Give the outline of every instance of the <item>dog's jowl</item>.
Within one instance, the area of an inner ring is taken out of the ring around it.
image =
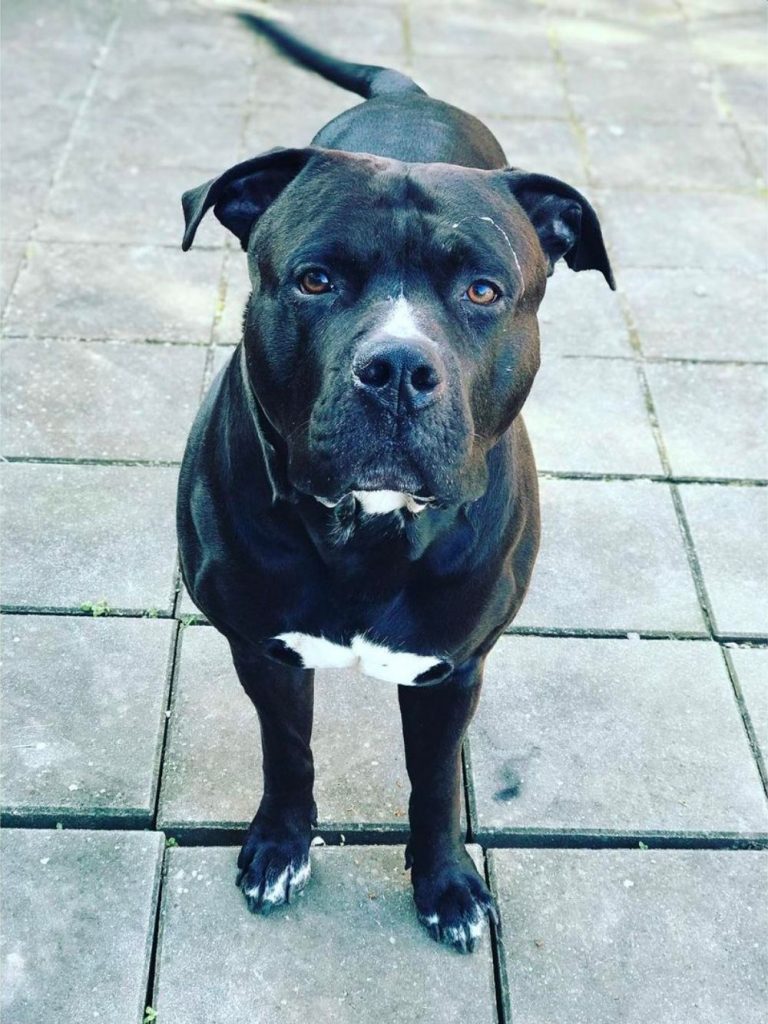
[[[411,798],[407,856],[419,918],[433,936],[464,952],[474,948],[485,918],[496,916],[490,893],[465,851],[460,828],[460,754],[462,741],[480,693],[484,659],[523,601],[537,550],[539,519],[535,465],[520,413],[540,362],[537,312],[548,278],[559,259],[576,271],[597,269],[614,285],[596,214],[582,194],[560,180],[510,167],[496,140],[481,121],[426,95],[411,79],[391,70],[335,61],[258,18],[243,17],[288,56],[367,99],[323,127],[307,149],[275,149],[237,165],[183,196],[186,250],[209,208],[246,250],[252,287],[241,344],[212,386],[191,432],[180,477],[178,523],[184,581],[195,602],[229,641],[238,676],[258,711],[262,731],[264,792],[239,856],[239,882],[250,910],[264,912],[287,900],[308,881],[311,830],[316,818],[311,741],[314,669],[344,665],[398,686]]]

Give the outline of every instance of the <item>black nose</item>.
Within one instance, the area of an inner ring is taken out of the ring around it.
[[[437,398],[442,389],[444,372],[442,362],[437,353],[422,345],[394,341],[386,343],[377,343],[374,347],[362,346],[353,360],[352,373],[355,387],[382,406],[395,413],[417,411],[427,407]]]

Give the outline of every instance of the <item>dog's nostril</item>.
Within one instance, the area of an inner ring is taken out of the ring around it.
[[[373,359],[357,371],[356,375],[361,382],[366,385],[377,388],[385,387],[390,382],[392,375],[392,367],[385,359]]]
[[[414,390],[421,392],[428,392],[434,390],[440,381],[434,368],[426,364],[422,364],[414,369],[411,374],[411,384]]]

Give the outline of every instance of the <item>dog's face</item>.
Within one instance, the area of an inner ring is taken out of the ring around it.
[[[367,156],[311,149],[278,151],[239,166],[184,197],[188,248],[201,218],[209,206],[247,249],[253,291],[244,317],[244,341],[251,387],[267,420],[284,445],[290,485],[331,505],[350,492],[398,492],[418,508],[424,503],[455,504],[481,496],[487,484],[486,455],[521,409],[540,363],[536,313],[554,262],[563,255],[575,269],[599,268],[612,280],[595,213],[578,193],[558,181],[513,171],[486,171],[439,164],[409,164]]]

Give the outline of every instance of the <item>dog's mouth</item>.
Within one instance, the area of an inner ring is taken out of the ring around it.
[[[434,497],[414,494],[399,490],[383,489],[370,489],[352,490],[335,499],[328,498],[318,495],[313,495],[316,501],[328,508],[335,508],[343,502],[352,499],[365,515],[377,515],[386,514],[403,509],[413,514],[418,514],[436,501]]]

